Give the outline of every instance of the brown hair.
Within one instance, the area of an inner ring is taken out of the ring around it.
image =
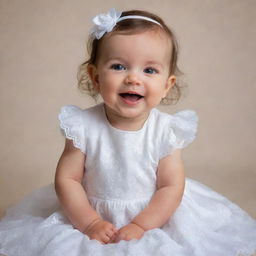
[[[121,17],[131,15],[138,15],[148,17],[158,22],[162,25],[162,29],[158,24],[153,23],[153,22],[141,19],[126,19],[121,21],[117,23],[112,31],[107,34],[114,33],[133,34],[138,33],[142,31],[153,29],[160,29],[165,32],[170,39],[172,44],[172,55],[170,61],[170,66],[169,75],[175,75],[178,81],[178,76],[183,75],[177,65],[178,51],[178,47],[177,40],[173,32],[167,26],[161,18],[156,15],[146,11],[137,10],[123,11]],[[99,48],[106,34],[99,39],[96,38],[92,35],[90,35],[87,45],[87,50],[90,58],[80,65],[77,76],[78,80],[78,87],[81,92],[86,92],[96,100],[98,96],[98,92],[95,90],[87,72],[87,66],[90,64],[96,65],[97,64]],[[166,105],[171,104],[176,104],[181,96],[181,91],[184,86],[180,86],[180,82],[176,81],[174,85],[170,90],[167,95],[164,99],[162,99],[161,103]]]

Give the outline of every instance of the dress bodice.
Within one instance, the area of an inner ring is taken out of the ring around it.
[[[70,105],[64,106],[61,111],[59,118],[66,137],[72,139],[76,147],[86,154],[85,169],[83,184],[88,196],[106,200],[121,200],[148,199],[155,192],[156,186],[156,178],[158,162],[163,157],[172,153],[175,148],[183,148],[195,138],[197,117],[195,112],[191,110],[180,111],[174,115],[163,113],[156,109],[152,109],[146,121],[141,129],[136,131],[125,131],[114,128],[107,120],[103,103],[82,111],[80,108]]]

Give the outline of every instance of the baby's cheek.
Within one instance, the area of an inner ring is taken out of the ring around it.
[[[148,97],[147,95],[146,100],[149,106],[154,107],[159,104],[159,103],[163,97],[163,94],[158,91],[160,90],[152,90],[150,94],[148,94]]]

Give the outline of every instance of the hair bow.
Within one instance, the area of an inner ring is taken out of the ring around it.
[[[104,14],[100,14],[96,15],[93,19],[93,23],[95,24],[91,31],[91,35],[92,34],[98,39],[99,39],[107,32],[113,31],[112,30],[116,24],[122,13],[113,8],[111,9],[110,9],[108,13]]]

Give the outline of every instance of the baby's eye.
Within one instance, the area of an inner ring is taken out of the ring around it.
[[[145,67],[144,72],[150,74],[155,74],[159,72],[154,68],[146,68]]]
[[[111,69],[118,70],[123,70],[126,68],[121,64],[113,64],[112,66],[111,64]]]

